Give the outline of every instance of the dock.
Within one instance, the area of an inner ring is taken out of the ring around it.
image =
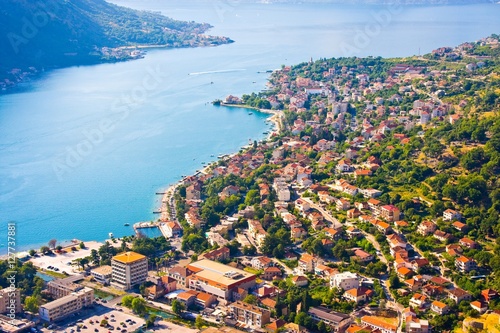
[[[166,230],[164,222],[138,222],[133,225],[134,230],[137,235],[139,233],[141,229],[154,228],[158,228],[163,236],[168,239],[170,237]]]

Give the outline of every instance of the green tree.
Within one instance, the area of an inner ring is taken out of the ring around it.
[[[85,245],[83,241],[82,242],[81,241],[79,245],[80,249],[85,249]]]
[[[174,300],[172,303],[172,310],[175,314],[180,315],[184,310],[185,309],[184,304],[177,300]]]
[[[131,308],[132,304],[132,302],[134,299],[135,298],[131,295],[125,295],[122,299],[122,305],[128,308]]]
[[[146,310],[146,302],[143,298],[137,297],[133,299],[131,306],[132,310],[137,314],[141,315],[145,314]]]
[[[205,321],[203,319],[201,315],[198,315],[195,320],[195,325],[197,329],[201,330],[205,325]]]
[[[29,250],[29,255],[33,257],[34,255],[35,257],[36,251],[37,250],[32,249]]]
[[[246,296],[243,300],[243,302],[254,305],[256,305],[258,301],[257,297],[253,295],[250,294]]]
[[[154,326],[154,324],[157,318],[157,315],[153,314],[149,316],[146,321],[146,328],[150,328],[150,327]]]
[[[24,308],[25,310],[34,314],[38,313],[38,308],[39,308],[38,304],[38,300],[37,297],[33,296],[29,296],[25,298],[24,304]]]

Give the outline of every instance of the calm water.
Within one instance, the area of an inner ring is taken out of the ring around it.
[[[116,2],[125,5],[162,12],[175,18],[209,22],[216,26],[209,33],[230,36],[236,43],[214,48],[163,50],[150,51],[145,59],[123,63],[71,68],[52,72],[33,84],[29,92],[0,96],[0,237],[1,251],[5,252],[7,221],[16,221],[18,250],[38,246],[52,238],[63,240],[74,238],[86,240],[104,240],[111,231],[116,236],[131,234],[131,228],[122,224],[154,219],[152,212],[159,204],[155,192],[202,167],[201,162],[215,160],[212,156],[236,151],[250,139],[261,139],[268,126],[265,122],[266,115],[255,113],[251,116],[243,109],[216,108],[206,103],[229,94],[244,94],[265,88],[266,75],[257,72],[320,57],[359,55],[402,56],[428,52],[435,48],[477,39],[500,30],[500,5],[484,5],[443,7],[405,7],[401,9],[380,6],[363,8],[333,5],[240,4],[234,1],[194,2],[146,0]]]

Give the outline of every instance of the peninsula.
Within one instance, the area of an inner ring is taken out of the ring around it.
[[[5,91],[45,71],[55,68],[137,59],[143,56],[143,49],[154,47],[187,47],[214,46],[233,42],[230,38],[212,36],[204,34],[213,26],[206,23],[185,22],[172,19],[155,12],[141,11],[115,5],[103,0],[75,0],[71,1],[55,0],[36,2],[17,0],[4,2],[0,6],[0,59],[0,92]]]

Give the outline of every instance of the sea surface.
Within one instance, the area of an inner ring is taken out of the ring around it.
[[[111,231],[116,236],[132,234],[132,227],[123,224],[154,219],[160,196],[154,196],[156,192],[203,167],[202,162],[214,161],[218,155],[234,152],[250,141],[263,139],[270,125],[265,121],[269,115],[244,110],[211,106],[210,101],[232,94],[239,95],[265,89],[266,71],[312,59],[348,56],[376,56],[391,57],[423,54],[442,46],[452,46],[500,32],[500,6],[492,4],[459,6],[411,6],[407,7],[247,3],[236,1],[196,1],[122,0],[115,3],[141,9],[159,11],[173,18],[211,23],[215,27],[208,33],[232,37],[235,43],[218,47],[150,50],[144,59],[120,63],[62,69],[46,73],[23,92],[0,96],[0,253],[7,252],[7,222],[16,221],[16,250],[36,248],[53,238],[62,241],[77,238],[83,240],[105,240]]]

